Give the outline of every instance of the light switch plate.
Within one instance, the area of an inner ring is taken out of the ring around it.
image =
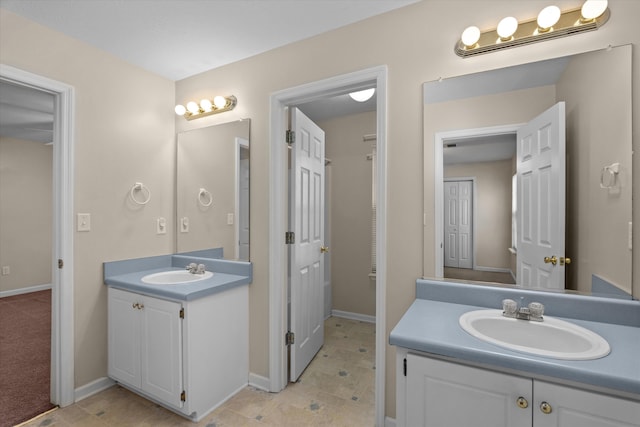
[[[232,213],[228,213],[227,216],[227,225],[233,225],[234,223],[234,214]]]
[[[77,216],[77,231],[82,232],[86,232],[91,230],[91,217],[89,213],[78,213]]]

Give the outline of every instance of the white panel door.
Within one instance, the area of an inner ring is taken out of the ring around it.
[[[473,186],[472,181],[444,181],[444,205],[445,209],[444,213],[445,225],[444,223],[445,237],[444,249],[445,255],[445,266],[459,268],[473,268],[473,260],[472,255],[473,251],[472,226],[472,200]]]
[[[517,246],[517,279],[518,285],[535,288],[556,289],[564,289],[565,266],[563,262],[565,246],[565,104],[561,101],[519,129],[517,133],[517,179],[518,183]],[[555,264],[545,261],[545,257],[556,258]]]
[[[294,342],[290,348],[290,381],[296,381],[323,344],[324,326],[324,260],[322,252],[324,233],[324,164],[325,150],[324,131],[297,109],[291,108],[291,127],[295,134],[295,142],[292,146],[291,161],[290,198],[290,228],[295,234],[295,243],[290,246],[290,330],[294,335]]]
[[[539,381],[534,381],[533,424],[536,427],[640,427],[640,402],[617,398],[591,392]],[[546,412],[541,411],[545,402]]]

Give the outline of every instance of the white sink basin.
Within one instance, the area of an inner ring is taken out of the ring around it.
[[[160,285],[189,283],[207,279],[213,276],[213,272],[207,271],[202,274],[194,274],[184,270],[171,270],[145,275],[141,280],[143,283]]]
[[[545,316],[542,322],[530,321],[504,317],[501,310],[478,310],[465,313],[459,319],[460,326],[467,332],[477,338],[509,349],[547,357],[569,360],[585,360],[601,358],[610,353],[609,343],[599,335],[575,324]]]

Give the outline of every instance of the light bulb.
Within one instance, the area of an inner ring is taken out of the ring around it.
[[[545,32],[552,28],[558,21],[561,15],[560,9],[556,5],[552,5],[544,8],[539,14],[537,18],[537,23],[540,32]]]
[[[188,103],[186,107],[188,111],[192,113],[192,114],[196,114],[200,112],[199,107],[197,103],[193,101],[192,101]]]
[[[595,19],[602,15],[606,11],[608,4],[608,0],[586,0],[581,9],[581,13],[583,21],[590,21]]]
[[[375,91],[375,88],[369,88],[371,89],[367,89],[355,92],[349,93],[349,96],[354,100],[358,102],[364,102],[370,99],[373,95]]]
[[[212,110],[212,104],[210,100],[206,99],[202,99],[200,102],[200,107],[206,112],[208,112]]]
[[[180,116],[183,116],[186,112],[186,108],[182,105],[176,105],[175,108],[175,113]]]
[[[227,101],[225,97],[221,96],[216,96],[213,101],[217,109],[221,109],[225,107],[227,105]]]
[[[480,37],[480,31],[478,27],[474,26],[470,26],[465,29],[462,34],[461,39],[462,43],[468,48],[473,47],[478,41]]]
[[[499,23],[497,28],[497,32],[499,36],[502,41],[506,41],[512,38],[513,35],[516,31],[518,27],[518,22],[516,18],[512,17],[507,17],[502,19]]]

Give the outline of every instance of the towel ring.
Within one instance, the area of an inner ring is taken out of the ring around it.
[[[144,184],[140,182],[136,182],[131,189],[130,196],[133,202],[139,205],[146,205],[150,201],[151,195],[149,188],[144,185]],[[143,194],[144,200],[138,200],[135,195],[136,190]],[[145,191],[147,196],[144,196]]]
[[[198,196],[198,202],[204,207],[210,207],[212,204],[213,200],[212,195],[209,191],[204,188],[200,188]]]

